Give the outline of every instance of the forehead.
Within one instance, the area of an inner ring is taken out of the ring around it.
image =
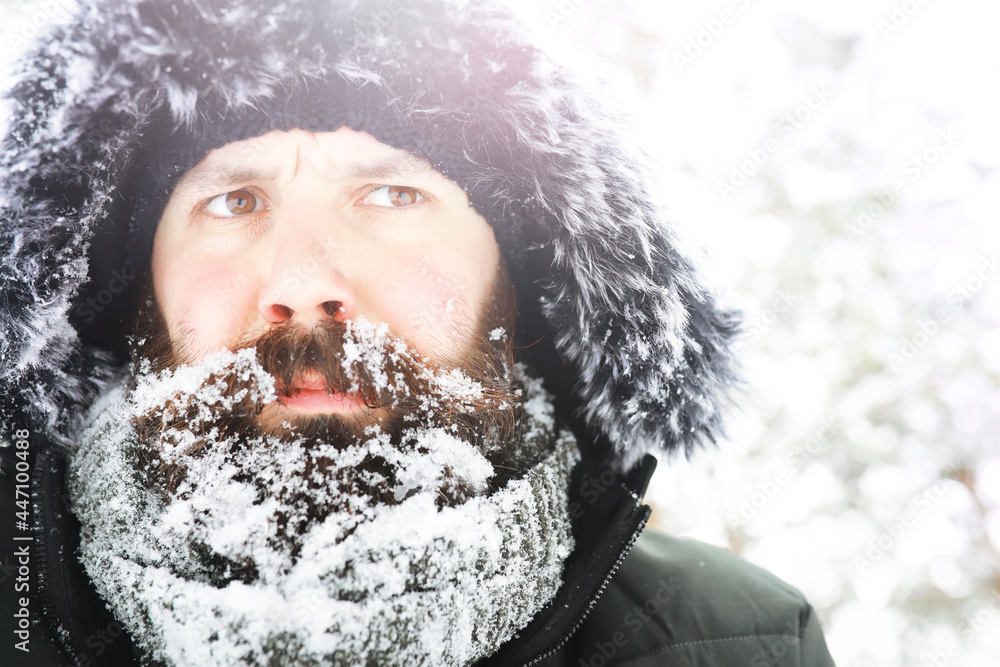
[[[196,196],[242,182],[268,182],[294,176],[301,165],[308,164],[331,179],[377,181],[399,178],[447,179],[428,162],[406,151],[385,144],[366,133],[344,127],[332,132],[309,132],[297,129],[289,131],[276,130],[256,137],[231,143],[208,152],[203,159],[183,176],[175,187],[172,197]]]

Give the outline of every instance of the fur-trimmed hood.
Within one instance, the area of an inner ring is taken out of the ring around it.
[[[82,412],[120,364],[120,332],[141,277],[133,256],[147,252],[141,220],[134,222],[145,198],[141,173],[150,173],[145,153],[155,128],[212,134],[216,146],[296,121],[282,112],[284,101],[305,91],[336,91],[339,107],[329,118],[424,157],[466,189],[474,206],[494,228],[518,292],[522,342],[561,400],[614,456],[618,467],[629,468],[647,451],[685,449],[719,434],[721,405],[734,380],[730,345],[738,327],[734,314],[719,309],[688,258],[681,253],[651,185],[645,159],[623,141],[618,122],[588,86],[532,45],[525,30],[492,2],[464,0],[240,0],[99,0],[80,7],[76,21],[58,28],[18,65],[9,98],[11,120],[0,150],[0,384],[3,424],[37,429],[56,442],[72,441]],[[230,122],[231,117],[264,119],[271,127]]]

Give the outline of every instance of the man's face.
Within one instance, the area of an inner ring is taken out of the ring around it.
[[[215,351],[245,344],[278,327],[307,333],[330,323],[362,318],[375,325],[384,324],[424,359],[446,366],[460,366],[481,336],[482,313],[492,298],[501,260],[491,226],[470,207],[466,193],[422,160],[346,127],[335,132],[275,131],[213,150],[181,179],[168,201],[156,232],[152,260],[152,285],[177,362],[192,363]],[[275,423],[304,416],[341,415],[363,423],[379,417],[365,409],[361,396],[329,391],[319,375],[305,371],[279,392],[279,402],[267,404],[260,420]]]

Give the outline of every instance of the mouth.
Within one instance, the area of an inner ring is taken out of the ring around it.
[[[278,402],[290,410],[302,414],[323,414],[346,413],[365,408],[365,404],[358,394],[352,393],[331,392],[322,376],[314,372],[307,372],[298,378],[289,386],[279,388],[278,395]]]

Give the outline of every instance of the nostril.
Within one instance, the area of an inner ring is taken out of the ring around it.
[[[334,318],[341,314],[343,309],[341,301],[326,301],[321,305],[326,315]]]
[[[293,314],[293,310],[285,305],[276,304],[271,307],[273,313],[278,319],[283,320],[288,320],[292,318]]]

